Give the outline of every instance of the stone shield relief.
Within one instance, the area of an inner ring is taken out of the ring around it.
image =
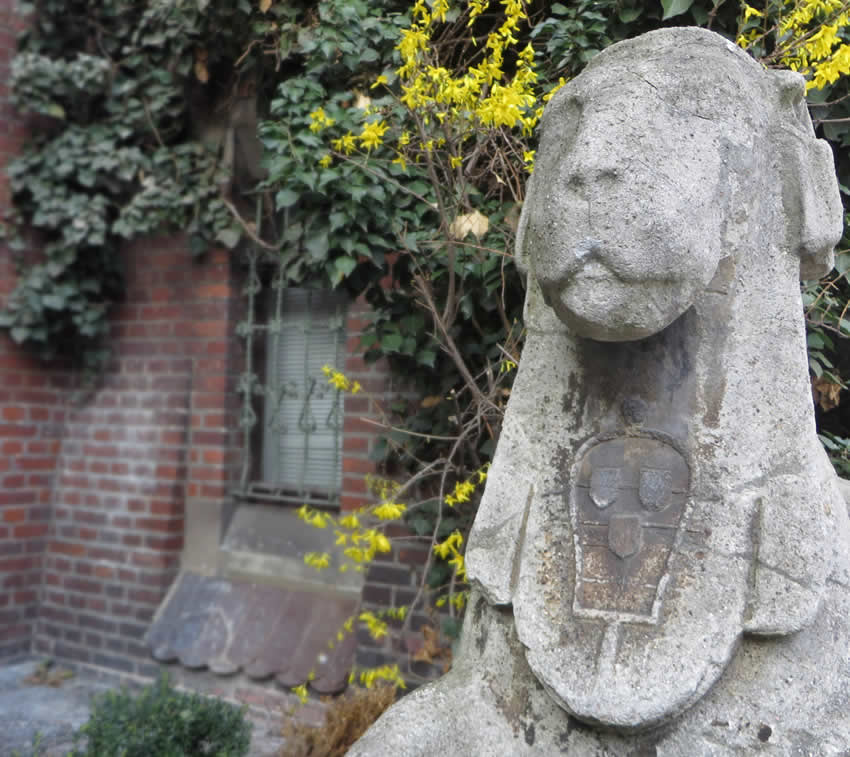
[[[675,544],[690,486],[690,471],[685,458],[670,442],[657,438],[641,436],[613,438],[588,447],[578,462],[569,501],[575,543],[576,577],[573,611],[577,616],[651,622],[657,621],[670,554]]]

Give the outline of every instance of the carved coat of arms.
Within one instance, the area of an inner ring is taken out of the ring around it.
[[[620,620],[627,616],[646,621],[656,617],[662,582],[689,491],[689,467],[681,453],[667,441],[647,436],[643,437],[623,437],[602,441],[588,448],[577,464],[577,473],[570,496],[570,508],[575,528],[576,552],[576,578],[574,608],[575,614],[597,617],[608,615]]]

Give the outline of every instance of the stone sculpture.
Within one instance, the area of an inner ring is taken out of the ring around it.
[[[526,344],[482,503],[469,540],[467,564],[474,590],[456,663],[449,674],[398,702],[351,751],[350,755],[750,755],[762,748],[775,755],[850,754],[850,525],[840,485],[815,435],[799,283],[829,271],[843,216],[830,147],[816,138],[805,104],[805,83],[796,73],[767,71],[731,43],[704,29],[665,29],[610,47],[553,98],[544,115],[537,161],[520,221],[516,255],[527,271]]]

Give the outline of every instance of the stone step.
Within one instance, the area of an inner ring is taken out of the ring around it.
[[[292,508],[281,506],[243,504],[236,510],[218,552],[218,575],[224,578],[354,598],[360,596],[364,578],[363,574],[355,571],[339,572],[341,550],[335,546],[335,535],[332,528],[317,528],[303,522]],[[332,557],[329,567],[319,570],[305,564],[304,558],[310,552],[327,553]]]

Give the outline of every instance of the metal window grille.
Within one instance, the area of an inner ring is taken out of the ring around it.
[[[242,401],[240,419],[243,441],[241,477],[233,495],[262,501],[338,506],[342,475],[342,395],[328,381],[322,370],[325,365],[342,368],[344,356],[347,298],[338,292],[287,287],[282,257],[277,260],[276,271],[269,281],[259,271],[275,261],[257,250],[247,250],[247,278],[244,290],[246,297],[246,319],[237,326],[237,334],[245,340],[246,365],[237,385]],[[261,365],[256,365],[258,345],[264,355]],[[258,415],[256,401],[262,396],[262,410]]]
[[[329,385],[322,366],[341,367],[344,357],[345,317],[345,299],[336,292],[291,288],[281,290],[281,307],[273,329],[271,321],[267,329],[265,407],[263,423],[262,480],[266,486],[306,499],[318,495],[332,501],[338,498],[342,478],[341,459],[342,399],[339,392]]]

